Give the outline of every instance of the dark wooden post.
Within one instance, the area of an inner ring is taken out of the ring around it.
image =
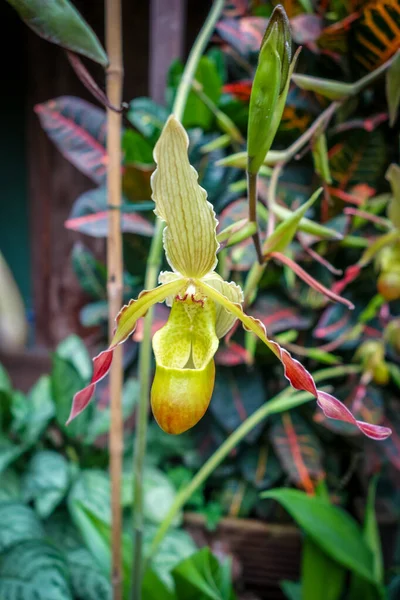
[[[184,50],[186,5],[186,0],[151,0],[150,9],[150,95],[155,102],[164,103],[165,83],[168,69],[173,59],[182,58]]]

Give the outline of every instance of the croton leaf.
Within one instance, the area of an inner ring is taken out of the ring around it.
[[[129,129],[124,132],[122,139],[122,148],[124,155],[124,163],[154,164],[153,155],[153,144],[142,135],[132,129]]]
[[[381,449],[385,455],[387,459],[396,469],[400,471],[400,419],[398,415],[398,407],[395,401],[391,401],[386,408],[386,415],[382,422],[393,427],[393,439],[387,440],[384,442]]]
[[[167,323],[170,312],[169,308],[163,304],[156,304],[153,309],[152,332],[152,336]],[[132,337],[133,340],[140,343],[143,339],[144,325],[144,320],[140,319],[137,324],[137,326]]]
[[[319,15],[309,14],[301,14],[291,19],[290,23],[293,39],[298,44],[309,44],[316,41],[319,37],[322,31],[322,26],[323,22],[321,17]]]
[[[250,368],[242,366],[234,369],[220,367],[217,372],[214,390],[210,407],[212,413],[217,421],[225,431],[232,432],[250,415],[262,405],[265,401],[265,391],[262,377],[259,371],[255,368]],[[246,439],[253,442],[259,436],[262,425],[254,428],[248,435]]]
[[[313,332],[314,338],[327,340],[334,347],[331,349],[337,348],[350,349],[355,347],[364,337],[373,338],[381,337],[381,330],[376,318],[362,328],[358,326],[360,311],[360,307],[357,305],[354,311],[349,311],[344,305],[338,304],[334,304],[327,307],[324,311]]]
[[[37,105],[34,109],[38,115],[43,128],[64,157],[83,173],[98,184],[104,183],[106,176],[106,170],[107,158],[105,145],[106,141],[106,115],[104,111],[82,99],[70,96],[62,96]]]
[[[258,492],[254,487],[244,480],[236,477],[232,477],[225,480],[220,494],[218,494],[218,502],[222,505],[225,514],[234,517],[240,517],[244,518],[249,516],[258,500]]]
[[[271,445],[267,439],[262,439],[260,444],[247,448],[241,453],[239,459],[239,468],[244,479],[253,485],[255,488],[264,490],[273,487],[282,478],[283,474],[282,466],[276,456]]]
[[[231,342],[228,344],[221,343],[215,357],[216,363],[223,366],[228,366],[233,367],[242,364],[250,364],[252,361],[251,355],[249,353],[244,347],[239,344],[235,342]]]
[[[386,79],[386,94],[389,111],[390,125],[393,126],[396,121],[400,100],[400,52],[398,52],[392,64],[387,72]]]
[[[367,184],[373,188],[376,188],[378,182],[383,173],[386,163],[386,145],[384,137],[381,130],[377,129],[372,132],[360,129],[355,129],[336,136],[332,140],[329,150],[329,162],[332,176],[334,180],[334,187],[336,186],[343,190],[360,183]]]
[[[98,300],[105,299],[107,294],[106,290],[107,282],[107,275],[106,266],[95,258],[92,252],[79,242],[74,245],[72,252],[72,266],[75,273],[83,290],[90,295],[93,299]]]
[[[223,40],[229,44],[242,55],[247,57],[258,52],[268,23],[268,19],[257,17],[245,17],[240,19],[226,18],[218,22],[216,26],[216,30]]]
[[[400,3],[396,0],[381,0],[367,3],[359,19],[355,22],[353,27],[355,40],[355,46],[353,49],[354,56],[358,63],[368,71],[372,71],[385,62],[400,48],[399,26],[398,25],[400,18]]]
[[[275,418],[269,433],[269,436],[274,449],[284,469],[292,481],[297,485],[301,486],[308,492],[312,492],[314,488],[313,482],[324,478],[324,470],[322,464],[322,449],[318,439],[312,430],[302,418],[295,413],[285,412]]]
[[[75,202],[69,218],[65,223],[65,228],[95,237],[107,237],[108,232],[109,212],[107,208],[107,192],[106,187],[102,186],[83,193]],[[149,237],[153,235],[154,229],[153,225],[146,219],[135,212],[125,213],[124,208],[130,211],[136,207],[126,201],[122,204],[121,223],[121,231],[125,233],[132,233]]]
[[[248,9],[248,4],[247,0],[226,0],[223,12],[224,17],[241,17],[245,15]]]
[[[264,293],[260,293],[249,312],[263,323],[267,329],[269,333],[273,334],[291,329],[301,330],[306,329],[312,324],[313,320],[312,313],[305,310],[300,309],[293,303],[280,294]]]
[[[130,101],[129,109],[127,117],[134,127],[146,138],[150,140],[153,145],[155,144],[167,119],[169,114],[167,109],[163,106],[156,103],[149,98],[144,97],[140,97]]]
[[[108,63],[108,58],[92,28],[87,24],[71,2],[67,0],[59,0],[45,3],[41,0],[7,0],[16,10],[25,23],[39,36],[66,49],[86,56],[106,67]]]

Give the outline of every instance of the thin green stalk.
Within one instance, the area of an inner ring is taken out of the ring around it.
[[[181,510],[192,495],[207,479],[212,473],[247,434],[262,421],[272,414],[283,412],[300,405],[314,398],[309,392],[299,392],[289,387],[261,407],[243,422],[223,443],[206,462],[193,478],[187,486],[178,493],[168,513],[160,525],[149,550],[149,559],[154,555],[177,514]],[[360,366],[354,365],[337,366],[319,371],[314,375],[314,381],[319,382],[328,379],[340,377],[353,373],[357,373],[361,370]]]
[[[192,86],[199,61],[206,48],[215,26],[222,11],[224,4],[224,0],[215,0],[211,10],[193,46],[188,58],[182,77],[174,103],[173,112],[178,120],[182,120],[188,96]]]
[[[143,530],[144,526],[143,487],[143,471],[146,448],[148,417],[148,401],[151,371],[151,334],[153,315],[153,306],[148,312],[144,321],[143,341],[140,347],[139,357],[140,391],[138,417],[136,427],[136,437],[134,447],[134,496],[133,527],[134,537],[132,595],[133,600],[140,600],[141,596],[142,579],[143,571],[142,566]],[[162,239],[163,225],[161,221],[157,220],[155,233],[153,239],[148,260],[145,281],[145,289],[151,289],[155,287],[159,273],[162,254]]]
[[[139,366],[140,392],[135,442],[134,447],[134,496],[133,519],[134,557],[132,573],[132,600],[140,600],[143,574],[143,532],[144,526],[143,503],[143,487],[142,476],[146,449],[148,414],[148,404],[150,388],[151,364],[151,330],[153,315],[153,311],[150,309],[145,319],[143,338],[139,353]],[[174,104],[173,112],[178,119],[182,120],[188,96],[198,64],[224,6],[224,0],[216,0],[197,38],[188,58],[177,93]],[[155,233],[152,241],[145,279],[145,289],[151,289],[156,286],[162,258],[162,237],[164,225],[161,221],[157,220]]]
[[[256,224],[257,228],[255,232],[252,237],[260,266],[263,262],[263,258],[260,237],[257,224],[257,187],[258,173],[251,173],[247,171],[248,194],[249,208],[249,222]]]

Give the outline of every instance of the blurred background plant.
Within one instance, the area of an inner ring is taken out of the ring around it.
[[[398,245],[400,186],[398,109],[400,100],[400,6],[397,0],[338,0],[323,2],[283,1],[296,45],[302,47],[277,136],[258,177],[258,212],[262,238],[323,186],[322,195],[302,219],[285,255],[271,257],[266,268],[259,268],[251,239],[220,250],[218,272],[244,286],[248,312],[261,320],[276,339],[311,370],[336,367],[341,375],[328,382],[359,419],[392,427],[394,435],[380,444],[364,438],[353,426],[327,419],[307,402],[256,422],[188,497],[183,509],[203,514],[206,527],[214,529],[224,516],[253,518],[287,523],[286,509],[305,533],[301,586],[283,585],[287,598],[321,598],[325,578],[316,583],[316,571],[339,582],[330,598],[398,597],[400,475],[400,421],[398,416],[400,380],[400,251]],[[31,540],[61,539],[64,553],[67,525],[73,532],[66,554],[75,598],[91,598],[78,563],[86,562],[96,589],[110,590],[103,568],[109,559],[110,525],[105,441],[109,427],[107,382],[101,382],[90,410],[66,430],[64,426],[72,395],[90,379],[90,367],[84,345],[75,337],[65,340],[54,353],[52,375],[39,381],[27,398],[12,389],[3,373],[1,479],[5,509],[17,502],[23,523],[5,537],[11,565],[15,541],[26,543],[26,552],[37,552]],[[251,90],[259,49],[274,3],[233,0],[227,3],[207,50],[200,60],[182,121],[190,136],[190,159],[218,215],[221,230],[248,217],[245,140]],[[216,388],[207,415],[191,432],[172,439],[151,423],[146,461],[146,519],[149,532],[155,530],[173,508],[178,493],[187,488],[204,464],[247,419],[288,386],[268,352],[245,332],[236,331],[219,347]],[[124,118],[122,179],[123,197],[121,224],[124,248],[124,301],[136,296],[143,287],[149,245],[155,229],[149,178],[155,167],[151,153],[173,104],[184,66],[178,59],[170,66],[163,105],[145,97],[132,99]],[[65,227],[89,237],[106,238],[109,206],[105,184],[107,159],[104,110],[77,97],[64,96],[39,104],[35,110],[45,131],[63,155],[97,186],[76,199]],[[91,354],[104,346],[107,332],[107,268],[82,241],[75,244],[71,257],[74,273],[91,300],[80,311],[82,325],[91,329]],[[141,326],[124,346],[125,379],[123,401],[126,453],[123,500],[126,509],[132,503],[130,457],[138,394],[137,349],[144,333]],[[170,586],[169,570],[195,548],[186,533],[172,529],[161,545],[153,570]],[[337,517],[350,537],[334,538],[330,547],[315,532],[321,503],[322,527]],[[390,532],[384,539],[385,574],[373,524],[374,518]],[[152,331],[165,324],[169,309],[157,306]],[[352,312],[341,303],[329,304],[329,291],[339,294],[356,307]],[[341,507],[366,524],[364,538],[352,518],[333,505]],[[343,596],[343,571],[353,572],[347,596]],[[369,561],[373,561],[376,569],[366,585]],[[220,595],[203,597],[230,598],[219,583]],[[294,487],[302,491],[276,490],[277,486]],[[313,528],[303,519],[312,513]],[[343,548],[342,556],[330,548]]]

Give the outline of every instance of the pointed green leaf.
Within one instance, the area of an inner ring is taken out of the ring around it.
[[[361,530],[356,522],[344,511],[339,507],[328,505],[325,500],[308,496],[304,493],[296,490],[282,488],[265,492],[260,496],[264,498],[273,499],[281,503],[299,525],[317,545],[321,547],[326,554],[342,565],[369,581],[374,582],[373,559],[370,549],[364,540]]]
[[[389,111],[389,123],[392,128],[397,118],[398,110],[400,102],[400,52],[397,53],[392,63],[387,72],[386,79],[386,94]]]
[[[292,213],[290,217],[284,221],[280,223],[271,236],[269,236],[263,246],[263,251],[264,257],[272,252],[282,252],[291,242],[297,231],[300,222],[308,210],[314,203],[320,195],[323,188],[319,188],[311,197],[309,200]]]
[[[67,0],[55,0],[44,2],[40,0],[8,0],[18,13],[22,20],[39,36],[66,49],[88,57],[105,67],[108,65],[108,58],[95,33],[71,3]]]
[[[306,535],[303,546],[301,574],[302,592],[302,600],[320,600],[322,597],[325,600],[340,600],[343,588],[346,571],[343,567],[331,558],[316,544]]]

